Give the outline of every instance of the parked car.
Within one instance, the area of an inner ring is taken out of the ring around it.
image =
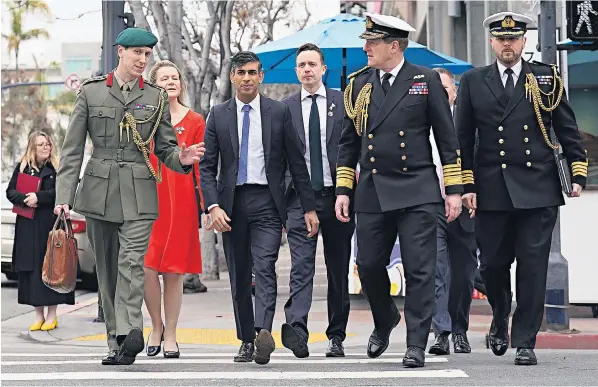
[[[86,221],[83,216],[71,210],[71,221],[75,237],[77,241],[79,262],[78,267],[78,278],[81,288],[93,291],[97,291],[98,288],[97,277],[95,269],[95,261],[86,232]],[[1,208],[1,271],[10,280],[17,280],[18,276],[16,272],[12,271],[12,254],[14,239],[16,214],[12,212],[13,205],[8,200],[5,194],[8,182],[1,184],[2,195]]]

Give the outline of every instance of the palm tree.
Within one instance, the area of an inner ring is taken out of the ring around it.
[[[52,15],[48,5],[42,0],[14,0],[10,1],[4,0],[3,3],[7,6],[11,16],[11,31],[10,35],[2,34],[2,37],[8,41],[8,48],[9,52],[14,52],[15,58],[15,64],[16,82],[19,82],[19,53],[21,44],[26,41],[34,39],[44,38],[48,39],[49,35],[48,31],[44,29],[38,28],[27,30],[23,30],[23,20],[25,15],[36,13],[40,13],[48,17]]]

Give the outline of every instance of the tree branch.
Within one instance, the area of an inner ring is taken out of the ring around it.
[[[149,5],[153,15],[160,39],[161,44],[165,51],[169,54],[171,53],[170,41],[168,32],[167,27],[167,22],[165,16],[165,12],[161,2],[159,1],[149,1]]]

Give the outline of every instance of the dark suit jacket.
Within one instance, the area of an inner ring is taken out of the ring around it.
[[[457,131],[462,151],[462,162],[466,192],[477,192],[477,209],[505,211],[516,209],[528,209],[564,205],[564,200],[553,151],[545,141],[533,105],[525,96],[526,74],[532,74],[539,80],[540,88],[546,93],[552,91],[553,83],[547,84],[548,80],[552,80],[552,70],[549,66],[523,61],[521,73],[510,101],[504,94],[504,88],[496,62],[491,65],[470,70],[462,75],[458,95]],[[587,166],[587,160],[573,112],[563,91],[563,97],[557,108],[551,113],[542,111],[541,117],[548,134],[552,125],[568,160],[573,166],[573,182],[585,185],[587,170],[583,173],[583,165]],[[479,143],[474,165],[474,151],[477,131]],[[548,105],[547,98],[543,96],[544,105]]]
[[[301,151],[300,141],[294,128],[290,111],[287,105],[260,95],[260,105],[266,176],[270,190],[277,207],[282,223],[286,223],[285,174],[288,165],[304,211],[316,210],[315,199],[304,157]],[[229,100],[212,108],[208,117],[205,136],[206,151],[199,164],[201,185],[206,213],[212,204],[217,204],[230,216],[235,216],[232,214],[238,169],[239,151],[239,138],[238,134],[236,101],[234,97]],[[218,169],[219,157],[221,163]]]
[[[335,90],[326,88],[327,107],[326,136],[326,145],[327,155],[333,183],[335,186],[336,178],[336,163],[338,152],[338,145],[342,130],[342,125],[345,111],[342,92]],[[302,152],[305,156],[307,150],[301,102],[301,91],[286,98],[282,101],[289,106],[293,119],[294,125],[300,140],[302,148]],[[292,181],[289,173],[287,171],[287,191],[292,187]],[[328,114],[331,110],[332,116]]]
[[[457,220],[462,229],[467,232],[472,233],[475,231],[475,219],[470,217],[469,210],[463,206],[462,211]],[[456,129],[456,118],[459,110],[456,104],[453,107],[453,121]]]
[[[360,136],[356,131],[353,121],[346,116],[339,145],[338,168],[344,171],[355,170],[356,164],[360,162],[360,172],[355,194],[355,211],[361,212],[379,213],[442,201],[430,141],[430,128],[432,128],[443,167],[445,192],[451,194],[463,192],[460,174],[459,148],[449,106],[447,93],[442,85],[439,74],[428,68],[417,66],[405,61],[386,97],[382,89],[378,71],[371,68],[353,78],[352,105],[363,87],[370,82],[372,86],[366,131]],[[349,194],[354,187],[337,179],[337,194]]]

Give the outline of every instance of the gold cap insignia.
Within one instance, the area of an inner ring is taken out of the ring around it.
[[[506,16],[503,20],[501,24],[501,27],[504,28],[514,28],[515,26],[515,22],[512,18],[511,16]]]
[[[366,29],[370,29],[373,28],[373,23],[370,17],[368,15],[366,18]]]

